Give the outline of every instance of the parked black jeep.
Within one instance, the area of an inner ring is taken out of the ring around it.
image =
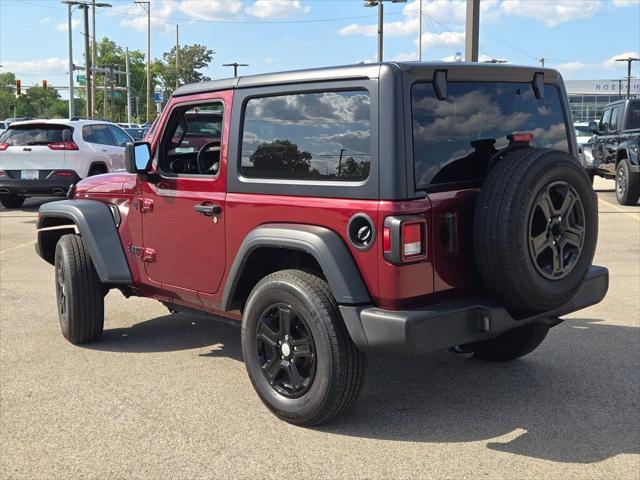
[[[590,173],[608,178],[615,178],[616,184],[616,196],[619,203],[623,205],[636,205],[640,197],[640,162],[639,158],[640,142],[640,98],[617,101],[606,106],[599,121],[590,122],[590,128],[595,135],[592,140],[593,165]]]

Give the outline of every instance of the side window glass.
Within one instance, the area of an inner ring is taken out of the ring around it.
[[[159,168],[162,173],[169,175],[178,175],[182,174],[195,175],[215,175],[219,172],[224,108],[222,102],[213,102],[194,106],[178,107],[173,112],[163,139],[162,148],[159,163]]]
[[[610,124],[609,130],[612,132],[617,132],[618,128],[618,119],[621,108],[619,107],[615,107],[612,111],[611,115]]]
[[[611,109],[606,109],[603,113],[600,122],[599,130],[603,132],[608,132],[609,130],[610,121],[611,113]]]
[[[628,110],[627,129],[640,129],[640,102],[633,102],[629,104]]]
[[[95,143],[103,145],[115,145],[115,141],[113,138],[107,125],[98,124],[98,125],[91,125],[92,135]]]
[[[369,175],[371,148],[370,123],[370,99],[367,91],[344,91],[336,92],[303,93],[250,99],[245,108],[240,170],[242,177],[253,178],[334,181],[364,181]]]
[[[90,143],[96,143],[96,142],[93,136],[93,130],[91,125],[84,125],[82,129],[82,136],[84,141]]]
[[[113,125],[109,125],[109,128],[115,140],[116,145],[124,147],[127,143],[133,141],[123,130],[118,127]]]

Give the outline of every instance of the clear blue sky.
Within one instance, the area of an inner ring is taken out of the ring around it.
[[[371,61],[376,57],[375,29],[377,9],[363,7],[363,0],[152,0],[152,57],[159,57],[175,43],[175,25],[180,24],[180,43],[205,45],[216,52],[213,64],[206,74],[214,78],[230,76],[233,72],[220,64],[236,61],[252,65],[241,70],[244,74]],[[483,58],[504,59],[516,64],[534,64],[539,56],[547,58],[546,65],[559,69],[567,79],[616,79],[626,75],[626,66],[611,60],[618,55],[640,55],[640,0],[482,0],[480,47]],[[1,71],[14,71],[26,86],[48,79],[50,83],[64,85],[67,59],[67,8],[57,0],[0,0],[0,64],[4,65]],[[423,60],[452,59],[457,51],[463,51],[465,0],[423,0]],[[98,37],[107,36],[123,46],[146,51],[146,15],[141,7],[129,1],[109,0],[114,8],[101,10],[97,18]],[[385,60],[416,59],[418,34],[417,0],[410,0],[405,4],[385,3]],[[74,11],[74,60],[78,65],[83,63],[82,11]],[[640,76],[640,61],[633,68],[633,76]]]

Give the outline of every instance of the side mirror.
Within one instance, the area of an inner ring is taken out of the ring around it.
[[[589,124],[589,128],[592,133],[597,134],[598,132],[598,122],[596,121],[590,121]]]
[[[137,174],[144,174],[148,173],[151,166],[151,148],[148,142],[135,141],[135,142],[126,144],[125,149],[125,168],[127,172]]]

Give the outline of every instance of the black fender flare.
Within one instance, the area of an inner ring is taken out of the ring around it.
[[[110,208],[104,203],[93,200],[80,200],[64,200],[47,203],[42,205],[39,210],[38,229],[38,241],[37,250],[40,256],[46,260],[40,247],[42,232],[46,231],[46,227],[42,230],[43,220],[51,217],[68,219],[75,225],[89,252],[97,273],[102,283],[113,284],[132,284],[132,277]]]
[[[221,308],[225,311],[231,310],[233,297],[241,275],[252,252],[261,247],[272,247],[297,250],[305,252],[313,256],[320,266],[336,300],[340,304],[369,304],[371,300],[367,289],[353,258],[343,240],[333,231],[323,227],[301,224],[265,224],[254,229],[244,239],[237,253],[227,276],[221,301]]]
[[[617,148],[616,157],[616,166],[620,162],[621,158],[620,152],[624,151],[627,158],[631,167],[637,169],[640,165],[640,140],[634,139],[630,139],[620,143]]]

